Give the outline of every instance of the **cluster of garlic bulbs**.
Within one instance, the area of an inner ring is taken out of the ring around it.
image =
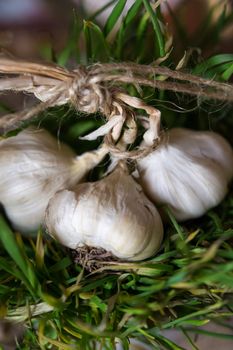
[[[211,132],[201,132],[178,128],[168,131],[162,139],[159,147],[143,158],[137,160],[139,179],[137,183],[130,174],[124,161],[120,161],[113,172],[96,182],[83,182],[84,175],[101,161],[108,151],[104,145],[95,151],[85,153],[78,158],[68,146],[61,144],[46,131],[28,128],[17,135],[0,141],[0,201],[14,227],[22,231],[34,231],[44,222],[50,234],[64,245],[75,250],[86,246],[104,249],[119,258],[134,261],[149,258],[159,249],[163,236],[163,224],[155,205],[167,204],[177,220],[185,220],[201,216],[209,209],[219,204],[226,194],[228,185],[233,175],[233,152],[231,146],[218,134]],[[150,144],[158,135],[158,126],[152,122],[145,135],[142,145]]]
[[[0,188],[0,201],[3,205],[7,215],[15,228],[24,232],[36,230],[44,221],[44,215],[46,225],[50,233],[66,246],[75,249],[84,246],[103,248],[119,258],[131,260],[142,260],[154,254],[160,246],[163,234],[163,227],[161,219],[154,205],[144,194],[140,185],[135,182],[124,163],[119,164],[118,168],[113,173],[101,180],[93,183],[78,183],[83,180],[84,175],[100,161],[106,154],[107,150],[103,147],[96,151],[84,153],[81,157],[76,157],[73,151],[66,145],[58,144],[57,140],[46,131],[29,128],[14,136],[0,141],[0,165],[1,169]]]

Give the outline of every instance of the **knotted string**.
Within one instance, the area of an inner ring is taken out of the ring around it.
[[[71,71],[57,66],[26,62],[4,58],[0,58],[0,91],[21,91],[34,94],[41,102],[33,107],[16,113],[5,115],[0,118],[0,132],[4,133],[15,128],[25,121],[29,120],[48,108],[69,103],[79,111],[89,114],[100,112],[106,117],[106,124],[83,138],[91,140],[99,136],[104,136],[104,142],[114,156],[121,158],[137,159],[148,154],[158,146],[161,140],[160,121],[160,112],[153,107],[147,105],[140,99],[126,94],[122,88],[122,84],[144,85],[160,89],[170,90],[208,98],[229,101],[233,101],[233,90],[232,85],[218,82],[178,71],[173,71],[165,67],[147,66],[131,63],[96,64],[88,67],[80,66]],[[140,120],[135,113],[136,109],[143,110],[147,113],[150,126],[144,135],[144,141],[138,149],[127,151],[127,145],[133,144],[137,136],[137,124]]]

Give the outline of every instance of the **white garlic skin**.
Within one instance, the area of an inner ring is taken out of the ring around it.
[[[45,223],[50,234],[61,243],[66,246],[73,249],[87,245],[91,247],[102,248],[119,258],[133,261],[146,259],[154,254],[160,246],[163,235],[163,226],[160,216],[155,207],[144,194],[141,188],[126,171],[118,167],[114,172],[105,178],[94,183],[84,183],[77,186],[73,191],[65,190],[60,191],[50,200],[46,213]]]
[[[4,207],[7,215],[15,228],[23,232],[32,232],[38,229],[44,218],[45,211],[49,200],[57,191],[65,187],[73,185],[83,177],[84,169],[84,162],[76,160],[75,153],[67,146],[58,142],[55,138],[46,131],[42,129],[29,128],[22,131],[17,135],[0,141],[0,201]]]
[[[208,210],[214,207],[220,203],[226,194],[228,189],[228,184],[233,175],[233,151],[229,143],[221,136],[213,132],[207,131],[200,132],[181,128],[174,128],[169,131],[166,140],[158,148],[145,158],[138,160],[138,168],[140,179],[140,183],[149,198],[156,204],[167,204],[178,221],[182,221],[202,216]]]

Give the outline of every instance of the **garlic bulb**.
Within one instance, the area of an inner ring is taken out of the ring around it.
[[[145,158],[138,160],[138,169],[140,178],[140,182],[144,190],[152,201],[157,204],[167,204],[176,218],[181,221],[187,219],[196,218],[202,215],[209,209],[219,204],[226,194],[228,184],[233,175],[233,152],[231,147],[223,137],[213,132],[199,132],[180,128],[176,128],[169,131],[167,139],[158,148]]]
[[[143,260],[153,255],[159,249],[163,234],[163,228],[161,219],[155,207],[144,194],[141,188],[128,173],[124,167],[118,166],[115,171],[105,178],[99,181],[92,183],[85,183],[77,185],[73,190],[62,190],[56,193],[54,197],[50,200],[46,213],[45,223],[50,234],[64,245],[70,248],[75,249],[86,246],[102,248],[119,258],[131,260]]]
[[[17,135],[0,141],[0,201],[4,207],[7,215],[15,228],[25,232],[36,230],[43,221],[44,215],[49,199],[60,189],[73,185],[82,179],[86,172],[99,162],[107,152],[103,149],[88,153],[76,158],[75,153],[67,146],[62,144],[58,144],[57,140],[45,130],[39,130],[32,128],[28,128]]]

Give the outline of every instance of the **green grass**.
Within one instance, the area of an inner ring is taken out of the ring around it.
[[[83,271],[81,267],[74,264],[69,253],[54,241],[47,241],[39,234],[36,242],[20,236],[14,236],[3,218],[0,219],[1,238],[2,244],[0,266],[1,271],[0,292],[2,308],[7,319],[26,322],[29,327],[19,349],[31,349],[32,338],[38,348],[47,349],[51,343],[61,349],[72,349],[71,344],[75,344],[81,349],[88,349],[92,341],[96,339],[107,343],[117,337],[125,341],[129,337],[142,337],[158,348],[161,344],[168,349],[180,349],[164,339],[161,331],[167,329],[183,329],[189,332],[206,333],[198,327],[207,324],[210,320],[217,321],[233,315],[233,252],[232,248],[233,234],[232,224],[233,200],[230,194],[222,205],[199,220],[180,226],[171,215],[166,231],[165,240],[159,254],[146,262],[103,264],[97,271],[91,274]],[[229,334],[215,334],[229,340],[233,338],[229,330]]]
[[[45,239],[42,231],[38,232],[36,240],[13,233],[2,214],[0,218],[0,315],[10,320],[26,323],[26,331],[23,339],[16,349],[42,349],[95,349],[95,341],[99,341],[105,349],[114,349],[114,338],[120,338],[127,350],[129,337],[144,339],[155,349],[182,349],[163,335],[163,330],[178,329],[192,343],[190,336],[194,333],[223,338],[230,343],[233,339],[231,327],[226,333],[214,333],[204,330],[200,326],[213,322],[227,323],[227,318],[233,315],[233,194],[232,189],[221,205],[197,220],[190,221],[179,225],[166,207],[169,218],[165,232],[165,239],[159,253],[148,261],[133,263],[104,263],[98,270],[91,274],[83,270],[79,265],[75,265],[67,250],[54,241]],[[116,32],[113,40],[108,36],[115,28],[117,20],[127,1],[115,1],[113,10],[103,29],[91,18],[83,21],[75,14],[67,45],[62,52],[56,53],[55,60],[62,65],[68,65],[71,60],[84,64],[96,62],[107,62],[129,60],[145,63],[153,62],[167,54],[165,29],[159,9],[154,12],[149,1],[136,0]],[[199,130],[212,129],[219,132],[231,141],[233,129],[232,105],[213,101],[208,101],[164,91],[155,91],[149,87],[140,91],[146,102],[162,110],[162,122],[165,127],[184,126]],[[51,109],[34,121],[55,134],[59,131],[59,137],[70,145],[79,153],[96,147],[98,142],[80,141],[78,137],[94,129],[103,123],[103,116],[97,115],[88,117],[78,114],[66,106]],[[233,55],[216,53],[211,57],[206,58],[190,56],[184,68],[193,73],[227,82],[232,76]],[[211,33],[219,33],[233,21],[225,14],[215,25],[208,19],[208,27],[205,35],[208,39]],[[162,64],[173,68],[182,57],[174,57],[172,52]],[[196,36],[189,38],[185,48],[191,47],[196,41]],[[127,92],[139,95],[138,91],[130,85]],[[79,51],[85,42],[85,51]],[[200,43],[199,47],[205,47],[205,43]]]

